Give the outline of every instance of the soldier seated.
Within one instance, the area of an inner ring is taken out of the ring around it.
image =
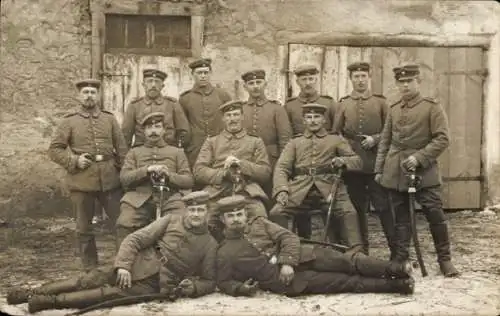
[[[27,301],[29,313],[50,309],[82,308],[106,301],[124,297],[156,293],[170,297],[174,293],[179,296],[194,298],[212,293],[215,289],[215,258],[217,243],[208,232],[207,223],[207,209],[206,202],[209,197],[207,192],[195,191],[182,198],[188,208],[182,215],[168,214],[145,227],[127,236],[121,245],[113,266],[96,269],[82,276],[48,283],[33,289],[14,289],[7,294],[7,304],[20,304]],[[182,249],[177,248],[182,243]]]
[[[184,211],[184,205],[181,199],[181,191],[191,189],[193,185],[193,179],[186,156],[182,149],[168,145],[164,140],[163,136],[165,132],[164,120],[165,114],[161,112],[154,112],[145,116],[141,122],[146,138],[145,144],[131,149],[127,154],[120,175],[121,182],[127,191],[121,200],[121,211],[117,221],[117,238],[118,246],[125,236],[141,227],[145,226],[154,220],[157,212],[155,210],[160,207],[159,213],[180,212]]]
[[[261,138],[248,135],[242,126],[243,116],[243,101],[234,101],[223,104],[220,108],[226,128],[218,135],[207,139],[201,149],[193,171],[196,183],[207,186],[203,189],[211,194],[211,202],[215,202],[221,198],[238,193],[247,196],[251,201],[249,208],[251,216],[268,216],[263,202],[268,202],[268,198],[261,185],[271,180],[271,170],[265,145]],[[212,233],[217,240],[221,239],[221,225],[213,212],[209,224]]]
[[[217,286],[222,292],[234,296],[252,296],[259,289],[289,296],[308,294],[319,294],[352,292],[391,293],[414,294],[414,280],[411,274],[411,266],[408,262],[402,263],[394,263],[369,257],[360,252],[353,254],[345,254],[328,247],[300,243],[299,236],[262,217],[249,218],[245,209],[247,202],[244,196],[236,195],[218,201],[217,210],[225,227],[225,238],[219,246],[216,258]]]
[[[324,114],[328,108],[319,104],[305,104],[303,108],[305,130],[304,134],[293,139],[286,145],[276,165],[273,182],[273,194],[278,202],[285,207],[283,215],[297,216],[297,227],[299,236],[310,239],[311,229],[308,217],[311,210],[318,209],[323,211],[322,216],[326,217],[330,202],[328,200],[335,178],[333,169],[359,169],[361,165],[361,160],[353,151],[345,139],[337,135],[328,134],[324,126],[325,121]],[[333,214],[339,225],[339,230],[338,234],[346,245],[353,247],[353,251],[357,251],[361,244],[361,239],[356,212],[347,194],[344,184],[340,182],[333,197]],[[332,228],[327,227],[330,241],[337,239]]]

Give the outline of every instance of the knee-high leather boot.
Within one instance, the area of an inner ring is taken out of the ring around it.
[[[407,261],[409,259],[409,255],[410,239],[411,229],[409,224],[396,224],[395,228],[394,237],[394,243],[395,249],[394,261],[401,262]]]
[[[432,224],[428,227],[430,227],[431,234],[433,238],[434,244],[436,250],[441,272],[442,272],[445,277],[454,277],[459,275],[459,273],[451,262],[451,257],[449,237],[448,230],[446,222],[442,222],[437,224]]]
[[[45,283],[39,287],[30,289],[16,288],[12,290],[7,293],[7,303],[12,305],[21,304],[27,302],[29,298],[34,295],[45,295],[56,294],[78,290],[80,286],[80,277],[74,277],[66,279],[52,282]]]
[[[415,282],[412,277],[408,278],[400,279],[390,279],[370,278],[366,277],[360,279],[354,292],[361,293],[397,293],[409,295],[414,293],[414,288]]]
[[[357,273],[363,276],[369,277],[384,278],[406,278],[411,277],[413,271],[412,266],[409,261],[401,262],[394,262],[382,260],[372,257],[367,256],[361,253],[356,253],[352,258],[353,267]]]
[[[85,290],[55,295],[35,295],[29,298],[28,303],[28,307],[29,313],[35,313],[43,310],[54,309],[79,309],[105,301],[121,297],[125,295],[119,288],[113,287],[101,287],[95,289]]]
[[[88,271],[98,266],[98,259],[97,248],[94,234],[78,234],[79,252],[82,262],[83,268]]]

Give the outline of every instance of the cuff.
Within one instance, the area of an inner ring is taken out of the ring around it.
[[[289,191],[288,186],[282,186],[278,187],[273,190],[275,193],[274,192],[272,198],[276,198],[279,193],[284,192],[289,193]]]
[[[289,265],[293,267],[298,265],[298,258],[295,257],[290,255],[280,255],[278,258],[277,263],[283,265]]]
[[[425,169],[429,167],[430,165],[430,161],[421,153],[417,152],[411,155],[417,159],[417,162],[418,160],[420,166]]]

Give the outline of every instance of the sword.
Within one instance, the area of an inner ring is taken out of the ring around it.
[[[422,276],[425,277],[428,275],[422,256],[419,242],[416,224],[415,204],[416,186],[418,179],[414,171],[412,171],[409,176],[409,184],[408,188],[409,200],[409,206],[410,224],[412,233],[412,237],[417,258],[420,268]]]
[[[326,242],[328,238],[328,230],[330,226],[331,219],[333,208],[336,198],[337,191],[340,183],[343,170],[342,168],[339,168],[334,175],[334,179],[328,199],[330,200],[324,229],[322,238],[324,242]]]
[[[157,219],[161,218],[162,214],[164,195],[164,191],[169,191],[169,189],[166,184],[166,179],[164,175],[156,173],[152,173],[151,175],[151,179],[153,187],[154,188],[158,189],[160,193],[159,201],[156,210],[156,219]]]

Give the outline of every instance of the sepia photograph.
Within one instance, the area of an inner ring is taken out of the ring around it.
[[[254,316],[463,315],[500,316],[500,1],[488,0],[0,0],[0,315],[110,316],[133,315]]]

